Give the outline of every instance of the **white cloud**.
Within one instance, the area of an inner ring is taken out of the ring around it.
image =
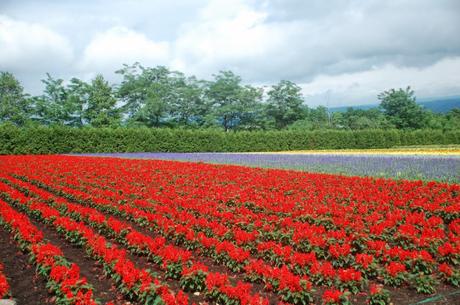
[[[22,73],[34,71],[41,71],[42,73],[54,71],[61,69],[63,65],[67,65],[73,61],[73,49],[67,39],[46,27],[36,23],[30,23],[16,20],[6,16],[0,15],[0,70],[8,70],[17,73]]]
[[[185,67],[189,72],[204,75],[217,72],[222,69],[231,69],[237,72],[245,65],[264,57],[272,50],[278,48],[283,40],[283,34],[275,27],[265,24],[267,16],[265,12],[256,10],[247,5],[242,1],[211,1],[203,9],[198,19],[183,26],[175,43],[175,50],[176,62],[182,63],[177,67]]]
[[[83,71],[93,70],[98,72],[111,73],[122,66],[122,64],[131,64],[135,62],[140,62],[146,66],[164,65],[168,63],[170,52],[169,42],[156,42],[150,39],[143,34],[121,26],[117,26],[111,28],[106,31],[96,34],[95,36],[86,47],[83,52],[82,58],[78,68]]]
[[[377,95],[383,91],[392,88],[403,88],[410,86],[415,89],[416,95],[425,97],[454,95],[460,93],[460,57],[453,57],[444,59],[430,66],[421,68],[413,67],[400,67],[390,64],[380,67],[375,67],[366,71],[336,75],[321,75],[316,77],[312,82],[301,84],[304,93],[307,98],[307,102],[311,105],[316,105],[320,104],[324,105],[328,102],[329,106],[360,103],[365,104],[375,103]]]
[[[307,86],[306,93],[314,94],[318,101],[323,102],[325,92],[329,90],[330,100],[346,104],[375,97],[375,93],[387,88],[412,84],[419,94],[430,95],[460,94],[460,90],[449,74],[459,75],[448,66],[458,67],[456,63],[441,64],[460,57],[460,40],[457,35],[460,24],[460,5],[458,0],[400,0],[396,1],[318,0],[188,0],[179,1],[147,0],[132,1],[128,0],[66,1],[0,0],[2,13],[6,16],[0,16],[0,68],[16,73],[28,91],[39,92],[42,87],[39,80],[48,72],[66,79],[75,76],[88,80],[98,73],[102,73],[111,81],[120,81],[113,73],[124,63],[140,62],[145,66],[163,65],[207,79],[220,70],[232,70],[249,83],[270,85],[284,78]]]

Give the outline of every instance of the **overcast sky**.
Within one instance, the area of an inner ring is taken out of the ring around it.
[[[74,76],[89,80],[98,73],[103,73],[112,83],[120,80],[113,72],[126,63],[140,62],[145,66],[162,65],[207,79],[220,70],[231,70],[242,76],[245,82],[256,85],[270,85],[282,79],[291,80],[302,86],[308,104],[314,106],[320,104],[332,106],[374,103],[378,93],[386,89],[411,85],[419,98],[460,94],[460,0],[397,0],[393,1],[371,0],[269,0],[265,1],[223,0],[68,0],[0,0],[0,70],[13,72],[23,83],[27,91],[36,94],[43,90],[40,81],[47,71],[56,77],[68,79]]]

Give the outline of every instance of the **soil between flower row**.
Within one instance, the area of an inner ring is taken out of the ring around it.
[[[394,289],[388,287],[391,292],[392,298],[394,304],[413,304],[426,299],[430,298],[426,304],[456,304],[459,294],[454,293],[458,291],[455,288],[443,285],[439,285],[436,295],[425,295],[416,293],[412,288],[405,288],[409,286],[404,286],[400,288]],[[232,279],[233,281],[241,275],[239,273],[235,276],[218,263],[213,267],[213,261],[206,257],[203,257],[198,253],[193,252],[193,256],[195,261],[204,262],[209,267],[211,271],[219,271],[223,273],[227,273]],[[365,301],[360,292],[360,294],[350,296],[350,300],[355,304],[364,304]],[[321,304],[318,297],[324,291],[324,287],[314,287],[318,290],[315,294],[315,303]],[[252,287],[259,292],[263,288],[261,284],[257,284]],[[142,261],[145,257],[139,257],[135,256],[132,260],[138,263],[138,261]],[[148,228],[144,230],[138,230],[144,234],[148,232]],[[40,180],[46,181],[42,176],[35,176]],[[134,224],[133,222],[123,218],[126,223]],[[51,182],[50,187],[56,187],[58,186],[52,183]],[[383,278],[379,277],[376,281],[380,281]],[[166,282],[160,275],[159,278]],[[106,212],[107,215],[112,212]],[[362,289],[366,290],[367,286]],[[408,272],[414,273],[412,270]],[[406,267],[410,270],[411,267]],[[156,269],[151,267],[150,267],[150,269]],[[371,281],[376,279],[374,277]],[[151,233],[155,234],[157,233],[153,232]],[[151,236],[151,234],[145,234]],[[170,284],[172,288],[174,286]]]
[[[94,287],[93,291],[95,297],[104,303],[112,301],[119,305],[126,304],[128,301],[124,299],[124,297],[117,289],[111,279],[108,278],[104,275],[102,265],[87,256],[82,248],[72,245],[63,238],[53,229],[38,221],[33,218],[29,217],[31,223],[43,232],[45,239],[58,246],[62,251],[65,257],[70,261],[75,263],[79,266],[81,275],[87,278],[88,282]],[[136,303],[130,302],[132,304]]]
[[[63,252],[66,258],[75,263],[79,266],[81,275],[86,277],[93,286],[93,290],[95,297],[104,302],[112,301],[116,304],[138,304],[135,302],[126,300],[124,296],[117,290],[112,280],[104,275],[102,265],[96,261],[87,256],[82,248],[73,245],[58,234],[54,228],[48,226],[34,218],[28,217],[35,226],[42,231],[46,239],[54,244],[59,246]],[[176,280],[166,279],[164,271],[157,265],[151,262],[144,256],[135,255],[128,252],[127,257],[137,265],[141,269],[148,269],[156,273],[157,278],[166,283],[175,291],[180,291],[180,283]],[[188,293],[190,304],[213,304],[206,301],[203,294],[199,295]],[[120,244],[112,238],[106,234],[101,233],[104,237],[119,248],[126,248],[124,245]],[[14,206],[13,208],[18,211]]]
[[[437,292],[432,295],[425,295],[417,293],[415,290],[405,287],[393,288],[388,286],[393,304],[414,305],[423,301],[423,304],[434,305],[460,305],[460,290],[448,285],[440,284],[437,288]],[[215,264],[210,258],[200,255],[197,251],[193,251],[193,259],[206,265],[211,271],[216,272],[226,273],[230,275],[230,280],[234,282],[245,279],[242,275],[231,271],[227,267]],[[253,284],[253,293],[259,293],[270,300],[270,304],[278,304],[279,298],[274,294],[264,290],[263,284],[257,284]],[[116,215],[111,214],[112,217],[128,223],[139,232],[152,237],[157,237],[158,235],[151,231],[139,225],[133,221]],[[365,296],[359,294],[351,297],[352,304],[361,305],[367,305]],[[321,296],[326,288],[322,286],[315,286],[316,291],[314,294],[315,301],[320,305]],[[76,204],[82,204],[77,200],[69,200]]]
[[[2,227],[0,225],[0,262],[3,264],[4,268],[3,272],[7,277],[13,299],[17,302],[17,305],[38,305],[51,304],[52,295],[48,293],[44,279],[35,273],[35,268],[29,261],[29,256],[21,251],[14,240],[12,235]]]

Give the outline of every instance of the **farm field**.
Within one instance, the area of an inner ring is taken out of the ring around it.
[[[318,173],[187,162],[117,158],[62,156],[0,156],[0,267],[0,297],[15,297],[20,304],[128,304],[284,304],[390,304],[427,304],[459,304],[460,287],[460,185],[453,183],[411,181],[364,177],[351,177]],[[35,267],[40,276],[33,275]]]
[[[352,176],[367,176],[401,179],[434,181],[460,183],[460,150],[457,146],[450,148],[415,148],[393,149],[305,151],[300,151],[264,153],[112,153],[88,154],[94,156],[119,157],[123,158],[154,159],[186,161],[238,165],[267,168],[288,169],[313,172],[338,174]]]

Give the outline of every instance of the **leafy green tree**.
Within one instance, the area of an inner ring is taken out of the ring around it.
[[[164,92],[162,92],[164,88],[159,84],[155,84],[147,88],[146,93],[145,99],[142,106],[130,119],[130,124],[141,125],[152,127],[159,127],[161,126],[166,115],[169,110],[169,105],[163,97]]]
[[[345,112],[341,113],[341,121],[338,123],[334,122],[334,125],[337,124],[342,128],[356,130],[362,129],[395,128],[391,124],[387,119],[382,111],[376,108],[366,110],[360,109],[354,109],[350,106]]]
[[[65,125],[73,127],[82,127],[85,123],[83,113],[88,106],[88,102],[90,85],[87,83],[77,78],[72,78],[66,87],[63,79],[55,79],[48,74],[47,73],[47,78],[41,81],[45,84],[44,94],[33,98],[34,102],[34,120],[35,120],[42,124],[49,125],[56,124],[61,125]]]
[[[118,87],[116,93],[118,97],[122,100],[124,104],[122,108],[126,115],[130,118],[136,113],[145,102],[147,92],[145,92],[145,89],[147,82],[144,78],[141,80],[141,74],[143,67],[138,63],[131,65],[132,66],[124,64],[122,69],[117,70],[115,73],[120,74],[123,78],[122,82]]]
[[[89,96],[91,85],[77,78],[72,78],[66,89],[67,91],[67,96],[65,104],[66,111],[68,120],[67,125],[74,127],[81,127],[85,125],[84,114],[89,104]]]
[[[314,130],[315,129],[330,128],[331,126],[330,121],[330,117],[327,108],[323,106],[319,106],[311,109],[309,113],[309,119],[311,122]]]
[[[30,101],[19,81],[14,76],[14,75],[8,72],[0,72],[0,122],[10,122],[19,126],[23,125],[28,121],[30,113]]]
[[[445,123],[443,127],[446,130],[460,130],[460,108],[455,108],[451,110],[445,115]]]
[[[209,105],[206,101],[204,94],[205,82],[197,80],[194,76],[186,78],[182,75],[178,75],[176,79],[174,89],[176,92],[176,97],[171,103],[171,113],[177,123],[183,126],[200,126],[204,124],[204,119],[209,110]]]
[[[214,81],[210,82],[205,93],[211,104],[211,112],[207,120],[217,121],[226,131],[235,129],[252,123],[254,118],[257,106],[261,100],[262,94],[261,90],[247,85],[245,86],[241,84],[241,78],[230,71],[222,71],[214,77]]]
[[[123,69],[115,71],[123,76],[123,80],[118,89],[118,95],[124,103],[122,110],[128,115],[128,121],[132,124],[137,124],[149,126],[158,126],[167,108],[167,95],[169,91],[167,87],[167,80],[170,72],[166,67],[146,68],[138,63],[130,66],[125,65]]]
[[[296,121],[304,118],[302,108],[303,101],[304,102],[300,87],[291,81],[283,80],[276,85],[273,85],[270,91],[267,92],[268,96],[266,110],[268,116],[274,119],[276,128],[282,129]]]
[[[380,106],[384,111],[390,122],[394,124],[396,128],[405,129],[414,129],[426,127],[427,120],[426,113],[422,107],[416,103],[416,99],[414,95],[414,91],[409,87],[405,89],[397,89],[399,90],[392,89],[384,92],[378,95],[378,99],[381,101]]]
[[[116,72],[123,75],[123,80],[118,89],[118,95],[124,103],[123,110],[128,115],[128,120],[131,125],[140,125],[156,127],[170,124],[175,121],[181,124],[187,124],[202,107],[201,102],[202,93],[197,81],[193,78],[187,78],[180,72],[172,71],[162,66],[151,68],[144,67],[138,63],[130,66],[126,65],[120,70]]]
[[[37,120],[41,123],[47,125],[57,124],[64,125],[69,119],[69,115],[66,108],[67,91],[66,90],[63,79],[56,79],[47,73],[46,78],[41,81],[46,86],[42,95],[34,98],[34,104],[35,120]]]
[[[87,109],[84,110],[83,115],[84,118],[88,124],[94,127],[100,127],[117,126],[120,122],[120,115],[119,111],[116,107],[117,100],[115,98],[112,88],[102,75],[97,75],[92,81],[88,89],[88,104]]]

